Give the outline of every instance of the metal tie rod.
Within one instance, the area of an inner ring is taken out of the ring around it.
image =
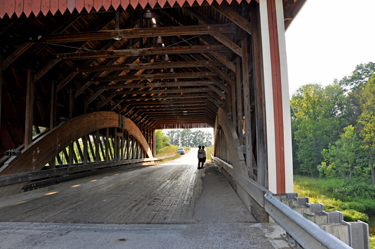
[[[326,231],[322,229],[317,225],[304,217],[300,214],[289,207],[280,201],[270,193],[265,193],[265,210],[287,233],[301,246],[306,249],[324,248],[335,249],[347,249],[352,248]]]

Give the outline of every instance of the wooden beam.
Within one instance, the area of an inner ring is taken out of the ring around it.
[[[251,35],[251,23],[243,17],[233,9],[230,6],[222,4],[222,5],[216,4],[218,3],[214,3],[210,6],[219,12],[221,14],[237,25],[239,27],[249,34]]]
[[[203,60],[201,61],[178,61],[164,62],[142,63],[130,64],[108,65],[104,65],[83,67],[77,68],[77,71],[82,72],[91,72],[112,71],[136,70],[147,69],[153,69],[176,68],[203,67],[212,66],[220,66],[221,64],[220,62],[213,60]]]
[[[124,84],[108,85],[103,88],[108,89],[127,89],[136,88],[134,89],[141,88],[155,88],[159,87],[163,88],[168,87],[179,87],[198,86],[202,86],[211,85],[215,83],[211,81],[181,81],[173,82],[175,81],[170,82],[166,81],[160,81],[162,82],[152,83],[136,83]]]
[[[218,100],[213,97],[209,95],[207,95],[208,100],[209,100],[215,105],[220,108],[224,107],[223,106],[222,101]]]
[[[251,98],[250,94],[249,71],[249,56],[247,42],[247,37],[245,36],[241,42],[242,52],[243,54],[242,59],[242,63],[243,95],[244,103],[245,125],[245,142],[246,164],[248,172],[248,176],[254,180],[253,166],[253,162],[252,139],[252,134],[251,125],[252,127],[251,118]]]
[[[242,57],[242,54],[241,49],[236,43],[232,42],[229,38],[222,34],[223,33],[212,31],[214,32],[210,32],[211,37],[212,36],[221,43],[227,47],[231,50],[238,55]]]
[[[210,80],[215,83],[215,85],[219,87],[222,91],[226,92],[228,91],[228,87],[219,79],[214,78],[216,77],[210,76],[208,77],[206,77]]]
[[[35,76],[34,71],[28,68],[27,73],[27,86],[26,97],[25,118],[25,130],[24,143],[26,148],[32,141],[32,134],[33,128],[32,130],[33,122],[34,101]]]
[[[3,65],[3,70],[4,70],[10,65],[26,51],[32,46],[34,45],[34,42],[26,42],[21,45],[4,60]]]
[[[104,89],[100,89],[92,95],[88,100],[88,103],[90,103],[94,100],[101,94],[106,90]]]
[[[184,107],[190,107],[201,106],[207,103],[207,101],[205,100],[199,100],[192,102],[181,101],[175,102],[165,101],[160,101],[160,103],[155,101],[151,102],[147,101],[129,102],[131,103],[128,103],[136,106],[139,105],[139,108],[145,108],[149,109],[154,108],[170,108],[177,107],[175,108]]]
[[[195,101],[198,98],[206,98],[207,96],[207,94],[187,94],[185,95],[161,95],[147,96],[143,96],[137,97],[139,96],[131,97],[127,97],[126,101],[143,100],[162,99],[166,100],[167,99],[191,99]]]
[[[231,24],[217,24],[215,25],[204,25],[182,26],[157,27],[155,28],[143,28],[115,30],[96,31],[90,32],[70,33],[66,34],[50,35],[45,35],[41,37],[40,36],[29,39],[32,42],[36,42],[40,44],[47,43],[63,43],[72,42],[89,41],[106,40],[124,38],[129,39],[133,38],[156,37],[160,36],[167,37],[165,36],[200,35],[209,34],[210,32],[235,33],[235,26]]]
[[[168,107],[163,107],[145,108],[140,110],[145,113],[150,112],[155,112],[172,111],[176,111],[193,110],[201,110],[207,107],[206,106],[201,104],[198,106],[181,106],[173,107],[167,106]]]
[[[50,129],[53,129],[56,125],[56,121],[57,99],[56,89],[56,85],[54,81],[52,81],[51,86],[51,90],[50,107]]]
[[[92,79],[97,82],[116,81],[139,80],[158,79],[164,79],[185,78],[204,78],[210,76],[215,76],[216,74],[217,73],[209,72],[194,72],[190,73],[176,73],[146,74],[133,75],[115,76],[99,77]]]
[[[237,127],[237,113],[236,96],[236,86],[235,75],[233,72],[231,75],[232,84],[231,82],[231,90],[232,98],[231,96],[232,106],[232,120],[234,127]]]
[[[103,107],[115,97],[117,95],[111,95],[109,96],[99,104],[99,109],[101,109]]]
[[[212,85],[208,85],[208,88],[212,91],[219,95],[221,98],[225,98],[225,94],[214,86]]]
[[[2,95],[2,91],[4,83],[3,72],[4,68],[3,70],[3,58],[0,54],[0,132],[1,130],[2,110],[2,104],[3,100]]]
[[[126,100],[124,99],[122,99],[120,100],[114,104],[114,105],[110,107],[111,112],[112,111],[124,101]]]
[[[224,80],[230,84],[231,84],[231,79],[229,75],[225,73],[220,69],[215,66],[209,66],[207,67],[211,70]]]
[[[257,174],[257,181],[263,186],[268,187],[267,157],[267,152],[266,131],[265,124],[264,99],[264,91],[262,69],[261,37],[260,35],[259,18],[259,8],[252,7],[250,16],[251,18],[252,32],[251,41],[253,60],[253,79],[255,102],[255,116],[256,136]]]
[[[130,96],[135,94],[139,95],[148,94],[158,94],[162,93],[162,94],[181,93],[205,93],[213,90],[210,89],[212,88],[181,88],[179,89],[166,89],[154,90],[136,91],[137,90],[131,91],[122,91],[114,92],[114,94],[119,95],[128,95]],[[212,87],[214,86],[209,86]]]
[[[239,140],[240,145],[243,145],[243,126],[242,128],[243,121],[242,116],[243,118],[242,110],[243,106],[242,105],[242,86],[241,81],[242,83],[241,76],[241,71],[240,58],[238,58],[235,60],[236,70],[236,81],[237,109],[237,133]]]
[[[74,99],[73,90],[71,87],[69,90],[69,119],[72,119],[73,118],[74,106]]]
[[[208,55],[209,54],[213,57],[219,61],[229,69],[234,72],[235,72],[236,68],[233,62],[230,61],[226,56],[222,54],[217,51],[208,51]]]
[[[35,74],[35,81],[37,81],[41,78],[51,69],[58,63],[62,60],[60,59],[54,59],[52,60],[51,60],[41,69]]]
[[[153,55],[176,54],[181,54],[204,53],[214,51],[216,51],[215,56],[221,59],[223,58],[218,51],[223,52],[227,52],[229,51],[227,47],[223,45],[198,45],[194,46],[158,47],[152,48],[130,49],[102,51],[89,52],[73,53],[66,53],[53,55],[52,58],[56,58],[74,60],[94,59],[99,58],[108,58],[125,57],[144,56]]]

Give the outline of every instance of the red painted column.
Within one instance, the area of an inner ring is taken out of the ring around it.
[[[275,193],[293,192],[293,180],[291,142],[291,134],[289,96],[289,92],[286,61],[285,36],[283,5],[282,0],[260,0],[259,4],[262,42],[263,70],[266,117],[267,142],[268,176],[268,186],[271,191]]]

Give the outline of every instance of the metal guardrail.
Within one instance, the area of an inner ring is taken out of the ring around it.
[[[265,209],[268,214],[287,232],[290,237],[294,240],[301,246],[306,249],[322,248],[337,249],[347,249],[352,248],[326,231],[322,229],[317,225],[312,222],[280,201],[270,193],[265,193]],[[298,245],[297,245],[291,241],[288,243],[293,247],[298,248]]]

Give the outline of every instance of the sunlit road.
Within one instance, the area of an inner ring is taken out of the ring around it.
[[[44,222],[71,223],[114,223],[119,224],[140,223],[188,223],[193,222],[194,196],[194,187],[196,182],[197,170],[195,164],[197,163],[196,154],[197,150],[193,149],[175,161],[160,165],[135,169],[127,171],[95,176],[49,187],[50,191],[43,191],[38,195],[34,197],[23,199],[10,206],[0,208],[0,221]]]
[[[11,197],[0,199],[0,248],[106,248],[251,248],[274,249],[287,248],[287,244],[280,237],[281,230],[278,226],[270,224],[256,224],[254,219],[224,177],[217,168],[209,164],[202,170],[197,170],[197,149],[193,149],[176,160],[164,164],[120,171],[88,177]]]

